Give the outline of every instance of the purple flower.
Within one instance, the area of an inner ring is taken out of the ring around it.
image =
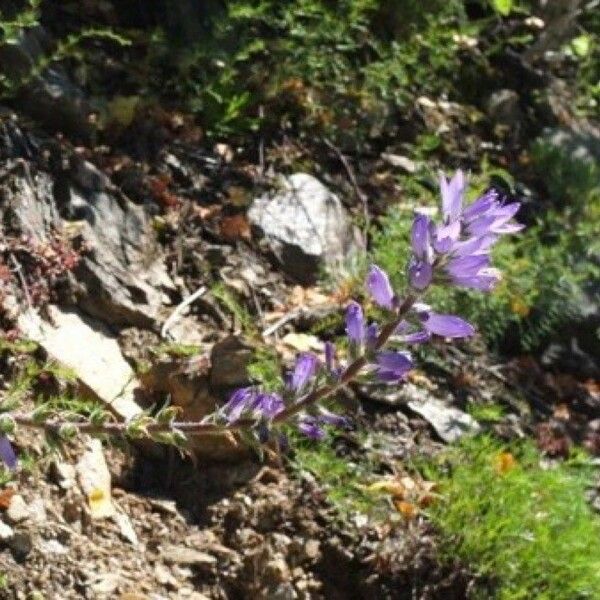
[[[459,168],[449,182],[442,173],[440,177],[440,187],[442,199],[442,209],[444,221],[446,224],[454,222],[458,220],[461,214],[463,195],[466,185],[464,174]]]
[[[447,225],[437,226],[433,226],[432,244],[435,251],[440,254],[447,254],[453,249],[458,242],[461,231],[461,226],[460,221],[456,221]]]
[[[353,301],[348,305],[346,312],[346,332],[351,342],[358,344],[362,344],[365,337],[365,322],[362,307],[357,303]]]
[[[411,246],[413,253],[418,260],[426,262],[430,262],[432,257],[431,252],[430,229],[431,231],[432,224],[431,220],[427,216],[417,212],[414,219],[411,232]]]
[[[499,270],[491,267],[482,269],[474,275],[462,276],[456,276],[452,277],[452,282],[456,285],[462,287],[480,290],[481,291],[488,292],[492,291],[501,279],[501,274]]]
[[[409,322],[404,320],[400,322],[395,332],[395,339],[403,343],[412,344],[420,344],[429,341],[431,337],[431,333],[425,330],[410,331],[414,328]]]
[[[4,463],[9,470],[15,470],[17,465],[17,458],[13,448],[10,442],[3,434],[0,438],[0,458]]]
[[[420,315],[424,328],[430,333],[444,337],[451,338],[460,338],[469,337],[473,335],[475,331],[472,325],[460,318],[453,315],[438,314],[433,312],[423,311]]]
[[[378,340],[379,332],[379,328],[376,323],[372,323],[365,329],[365,338],[366,344],[369,348],[373,348]]]
[[[315,440],[322,440],[325,436],[325,432],[315,417],[307,415],[303,415],[298,421],[298,427],[299,431],[309,438]]]
[[[263,392],[251,387],[247,387],[236,390],[222,409],[226,416],[228,423],[232,423],[238,420],[244,412],[252,412],[255,417],[262,417],[270,419],[277,415],[284,407],[284,403],[282,399],[278,394]]]
[[[498,203],[498,192],[492,188],[486,192],[471,204],[465,208],[462,215],[465,222],[468,223],[485,214]]]
[[[521,230],[523,226],[517,223],[510,223],[511,219],[515,216],[522,204],[518,202],[503,204],[497,199],[497,195],[489,194],[484,196],[473,204],[465,213],[464,217],[468,234],[474,237],[480,237],[492,234],[495,235],[513,233]]]
[[[433,269],[432,265],[425,262],[413,259],[408,269],[408,276],[410,284],[415,290],[424,290],[429,286],[433,278]]]
[[[284,403],[282,399],[277,393],[258,392],[252,404],[252,408],[256,416],[264,417],[268,419],[271,419],[284,409]]]
[[[379,306],[389,309],[393,308],[394,293],[390,283],[388,275],[382,269],[375,265],[371,265],[367,278],[366,284],[367,288],[373,299]]]
[[[297,356],[295,366],[289,382],[289,387],[296,392],[300,392],[316,374],[319,366],[319,359],[314,353],[303,353]]]
[[[411,234],[411,244],[413,255],[408,270],[409,283],[414,289],[423,290],[429,286],[433,277],[433,249],[431,246],[431,232],[433,225],[431,221],[427,216],[417,213],[413,222]]]
[[[329,425],[340,428],[347,427],[349,423],[349,419],[345,416],[334,413],[320,406],[320,413],[318,417],[318,422],[327,425]]]
[[[243,413],[253,405],[256,395],[256,390],[251,387],[245,387],[237,390],[231,395],[229,400],[222,408],[222,410],[225,414],[228,422],[231,423],[237,421]]]
[[[498,236],[494,235],[485,235],[487,236],[470,238],[464,241],[456,243],[453,248],[452,256],[456,257],[462,257],[470,255],[479,255],[488,253],[492,247],[498,240]]]
[[[406,375],[411,369],[413,365],[410,354],[402,352],[386,351],[377,354],[376,359],[376,373],[378,378],[383,381],[392,382],[404,379]]]

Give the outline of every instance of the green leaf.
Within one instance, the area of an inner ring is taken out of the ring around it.
[[[578,57],[583,58],[589,55],[591,48],[592,41],[590,36],[587,34],[583,34],[571,40],[571,46],[574,52]]]
[[[491,5],[494,10],[503,16],[508,16],[511,12],[514,6],[513,0],[490,0]]]

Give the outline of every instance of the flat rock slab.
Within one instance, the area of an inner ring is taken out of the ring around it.
[[[116,339],[104,325],[86,317],[74,310],[68,310],[54,306],[48,306],[48,312],[52,322],[44,321],[32,308],[18,317],[18,326],[25,337],[39,343],[50,357],[73,371],[80,385],[82,394],[101,401],[110,410],[121,418],[128,419],[138,414],[141,410],[133,398],[136,380],[133,370],[123,357]]]
[[[480,428],[479,424],[468,414],[456,408],[450,407],[443,401],[433,398],[429,398],[422,401],[410,401],[406,404],[411,410],[421,416],[429,422],[439,436],[444,442],[451,443],[455,442],[465,435],[476,433]]]

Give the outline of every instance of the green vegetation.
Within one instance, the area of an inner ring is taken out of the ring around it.
[[[199,354],[200,350],[199,346],[173,342],[169,342],[165,343],[162,343],[152,349],[152,353],[158,356],[168,356],[180,358],[189,358]]]
[[[223,283],[217,283],[211,289],[211,293],[224,308],[234,316],[236,326],[239,326],[243,333],[249,337],[254,337],[258,334],[253,317],[243,303],[238,299],[237,294]]]
[[[109,28],[88,28],[70,34],[59,40],[51,51],[36,58],[36,62],[30,66],[28,70],[12,76],[0,75],[0,98],[6,98],[15,95],[26,85],[39,76],[52,64],[70,59],[82,62],[86,60],[85,42],[91,40],[104,40],[122,46],[128,46],[132,43],[128,38]],[[39,25],[41,13],[41,0],[27,0],[23,8],[11,17],[5,17],[0,10],[0,46],[14,45],[18,43],[24,32]]]
[[[477,421],[481,423],[493,423],[502,421],[505,415],[506,411],[505,407],[499,404],[491,403],[471,402],[467,408],[467,412]]]
[[[313,444],[290,431],[291,439],[294,447],[293,468],[300,472],[309,472],[324,486],[329,500],[338,511],[341,518],[347,517],[351,513],[359,513],[370,514],[376,509],[385,507],[378,497],[368,493],[365,488],[365,484],[372,475],[374,467],[366,461],[356,462],[349,461],[347,457],[338,455],[334,447],[327,443]]]
[[[445,535],[445,552],[449,560],[459,557],[478,571],[495,592],[482,588],[478,597],[516,600],[523,599],[572,600],[597,597],[600,589],[600,520],[592,511],[586,498],[586,488],[590,482],[590,472],[584,459],[553,465],[542,465],[540,455],[528,442],[506,448],[489,437],[476,437],[468,440],[444,454],[436,465],[426,474],[439,482],[443,500],[430,508],[431,519]]]
[[[210,135],[244,134],[259,129],[279,128],[321,132],[349,143],[382,133],[394,118],[394,112],[410,103],[415,95],[447,92],[452,88],[454,72],[462,68],[452,35],[463,30],[464,18],[462,1],[429,2],[427,8],[415,0],[398,4],[376,0],[283,0],[233,0],[221,8],[207,11],[210,34],[178,56],[173,66],[172,56],[164,56],[166,69],[172,71],[170,91],[187,100],[190,110],[199,114]]]
[[[280,391],[283,385],[282,370],[281,362],[277,353],[272,347],[266,346],[259,346],[255,351],[252,359],[248,367],[248,374],[253,381],[265,390],[270,391]]]

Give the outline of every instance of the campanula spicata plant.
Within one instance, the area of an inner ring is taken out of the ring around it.
[[[66,421],[58,416],[37,411],[29,414],[4,412],[0,421],[0,430],[11,435],[16,425],[35,426],[62,437],[71,436],[79,432],[127,435],[131,437],[147,437],[184,446],[188,437],[224,431],[252,431],[259,442],[267,441],[281,423],[292,424],[309,439],[320,440],[326,435],[325,426],[345,426],[347,418],[329,411],[324,403],[355,378],[372,379],[390,385],[401,385],[414,365],[410,349],[411,345],[427,343],[434,335],[452,339],[468,338],[475,333],[474,327],[458,315],[436,313],[424,300],[428,290],[432,285],[455,286],[490,292],[501,278],[500,272],[492,266],[490,250],[502,235],[518,232],[523,227],[512,220],[521,205],[517,202],[505,202],[498,192],[490,190],[469,205],[463,204],[467,178],[460,169],[451,179],[440,178],[442,207],[440,220],[436,221],[421,213],[415,214],[411,234],[411,257],[407,266],[407,290],[394,290],[387,273],[377,265],[370,265],[365,284],[370,297],[385,315],[380,323],[368,322],[362,305],[352,300],[345,309],[345,329],[348,342],[345,359],[341,360],[334,344],[326,341],[322,357],[310,352],[299,353],[291,371],[280,389],[263,389],[259,386],[237,389],[222,407],[200,421],[176,421],[177,410],[169,406],[153,416],[146,414],[125,423],[112,422],[108,415],[99,414],[85,421]],[[16,461],[13,450],[6,436],[0,439],[0,457],[9,468],[14,468]]]

